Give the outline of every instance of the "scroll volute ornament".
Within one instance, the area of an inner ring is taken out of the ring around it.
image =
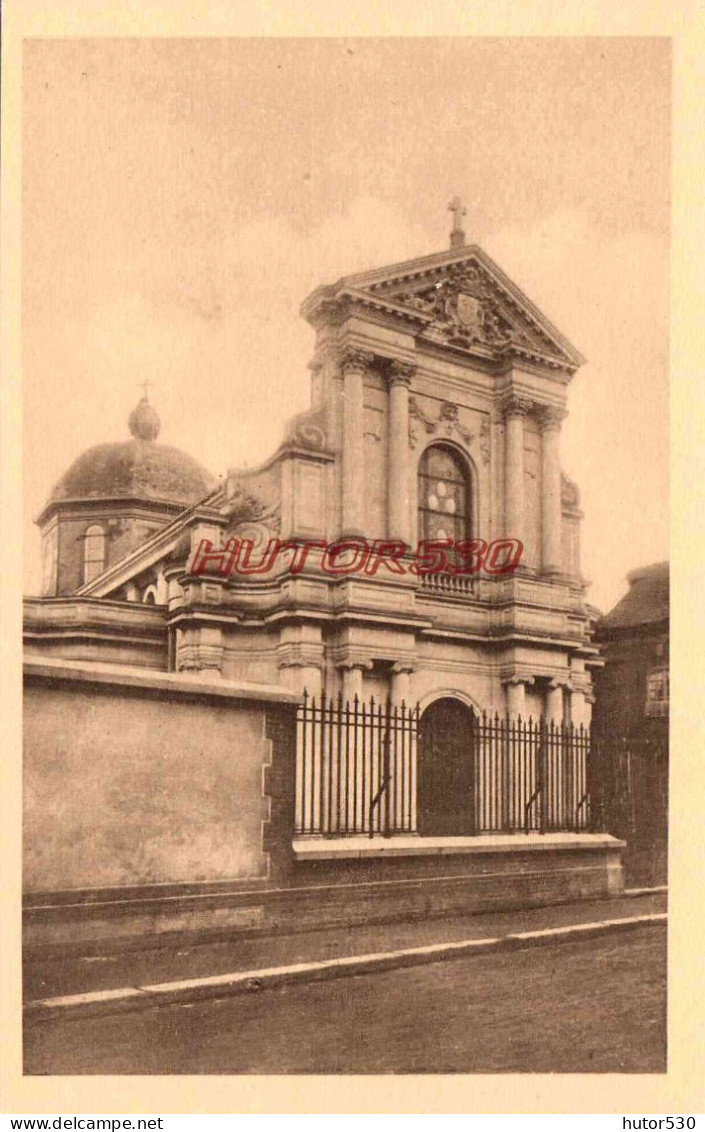
[[[542,431],[559,430],[563,421],[567,415],[567,411],[561,407],[557,406],[541,406],[538,411],[538,417],[539,425]]]
[[[502,412],[505,420],[511,417],[522,417],[530,415],[535,408],[535,403],[530,398],[516,394],[512,394],[505,399],[502,405]]]
[[[397,360],[392,360],[389,364],[387,371],[389,384],[402,384],[409,387],[416,372],[416,366]]]
[[[348,348],[343,354],[341,361],[341,367],[344,375],[349,372],[360,372],[364,373],[374,366],[376,358],[373,353],[359,349],[353,348]]]

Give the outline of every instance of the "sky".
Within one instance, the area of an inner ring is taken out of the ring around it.
[[[343,275],[446,249],[452,221],[446,205],[456,192],[464,198],[468,242],[482,246],[588,359],[569,387],[569,416],[562,429],[562,467],[580,486],[583,512],[583,572],[592,582],[588,599],[605,611],[624,593],[626,571],[668,557],[668,290],[670,186],[670,53],[667,39],[602,39],[77,39],[25,41],[23,100],[23,361],[25,589],[38,593],[41,564],[34,518],[64,469],[91,444],[127,438],[127,418],[147,381],[162,422],[161,440],[190,452],[218,476],[231,467],[258,464],[276,449],[288,418],[308,405],[313,332],[297,313],[312,288]]]

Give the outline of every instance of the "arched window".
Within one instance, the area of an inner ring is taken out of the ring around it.
[[[103,528],[99,525],[91,525],[86,529],[84,537],[84,584],[94,579],[103,571],[105,562],[105,534]]]
[[[471,511],[471,498],[469,478],[464,462],[451,446],[443,444],[435,444],[426,449],[420,461],[418,483],[418,540],[449,540],[457,541],[472,537]]]

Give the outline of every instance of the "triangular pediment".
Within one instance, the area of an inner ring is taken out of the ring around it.
[[[465,247],[385,268],[346,277],[332,287],[318,288],[304,305],[303,314],[309,318],[320,302],[346,300],[365,304],[416,324],[417,338],[492,358],[514,354],[572,371],[584,362],[582,356],[525,295],[479,247]]]

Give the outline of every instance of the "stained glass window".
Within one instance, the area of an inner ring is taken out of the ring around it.
[[[420,461],[418,482],[419,540],[449,540],[457,541],[471,537],[469,477],[461,458],[450,446],[439,444],[427,448]]]

